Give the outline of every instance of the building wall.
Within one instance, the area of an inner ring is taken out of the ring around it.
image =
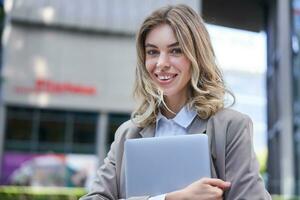
[[[25,21],[44,24],[51,26],[74,27],[81,29],[100,30],[108,32],[119,32],[132,34],[135,33],[139,25],[145,17],[153,10],[159,7],[169,4],[174,4],[183,3],[189,5],[195,9],[195,10],[200,12],[201,0],[163,0],[147,1],[128,0],[124,1],[114,0],[66,0],[62,1],[58,0],[41,0],[37,1],[33,0],[13,0],[11,17],[15,20]]]
[[[5,48],[3,72],[4,82],[3,86],[5,103],[35,106],[51,108],[74,109],[98,111],[103,110],[108,110],[126,112],[130,111],[133,107],[134,102],[131,94],[134,76],[135,62],[135,53],[134,38],[130,37],[102,36],[79,32],[74,34],[70,31],[59,31],[50,29],[35,27],[22,27],[11,24],[9,34]]]

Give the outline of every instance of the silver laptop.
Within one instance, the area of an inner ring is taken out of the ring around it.
[[[125,140],[125,180],[126,194],[127,198],[137,196],[149,195],[151,196],[163,194],[184,188],[193,182],[205,177],[210,177],[210,155],[208,145],[208,137],[204,134],[193,134],[189,135],[177,136],[131,139]]]

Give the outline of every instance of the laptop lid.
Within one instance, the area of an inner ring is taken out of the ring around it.
[[[131,139],[125,140],[125,178],[126,196],[128,197],[149,195],[151,196],[158,195],[174,191],[185,187],[201,178],[211,176],[210,169],[210,163],[208,143],[208,137],[204,134],[192,134],[190,135],[160,137]]]

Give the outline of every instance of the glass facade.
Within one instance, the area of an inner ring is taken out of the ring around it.
[[[81,112],[66,110],[42,109],[9,105],[6,108],[5,131],[4,150],[2,162],[2,174],[0,178],[0,185],[32,185],[47,186],[51,185],[60,186],[82,187],[89,184],[92,179],[96,170],[98,157],[97,152],[99,145],[97,138],[102,138],[105,145],[104,147],[100,147],[101,151],[108,151],[111,143],[113,142],[115,133],[117,129],[122,123],[130,118],[130,114],[126,113],[111,113],[107,114],[108,121],[100,126],[107,127],[103,133],[98,131],[103,129],[99,126],[99,113],[93,112]],[[48,169],[53,170],[58,173],[55,167],[60,167],[62,171],[59,176],[59,182],[55,182],[51,181],[52,173]],[[80,184],[74,182],[72,178],[83,173],[84,176]],[[26,174],[26,168],[31,170],[31,174]],[[65,173],[70,169],[72,174]],[[106,137],[97,136],[97,134],[103,135]],[[38,171],[32,169],[39,169]]]
[[[106,150],[109,150],[110,146],[110,145],[114,140],[114,136],[116,131],[121,124],[126,121],[130,119],[130,114],[122,113],[110,113],[108,117],[108,122],[107,137],[107,141]]]
[[[96,146],[95,142],[96,134],[96,127],[98,114],[94,113],[51,110],[46,110],[29,108],[15,107],[8,107],[7,112],[5,136],[5,151],[16,151],[37,153],[41,152],[48,153],[46,152],[61,153],[78,153],[91,154],[95,153]]]
[[[295,158],[295,168],[296,186],[295,191],[296,189],[296,195],[300,195],[300,56],[299,52],[300,28],[300,0],[294,0],[292,4],[292,19],[293,19],[292,23],[293,33],[292,41],[293,57],[293,92],[294,96],[293,97],[293,108],[294,114],[293,112],[294,122],[294,144],[295,150],[294,148],[295,154],[294,152]]]

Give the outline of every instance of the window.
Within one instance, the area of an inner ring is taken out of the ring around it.
[[[124,122],[130,119],[130,114],[109,114],[108,126],[107,133],[108,133],[107,140],[107,144],[106,149],[108,150],[110,146],[111,143],[113,142],[115,133],[118,127]]]
[[[5,149],[10,150],[27,151],[31,150],[29,148],[31,144],[32,133],[33,121],[33,110],[16,108],[9,108],[7,113],[6,126],[6,141],[8,141],[4,143],[5,147]]]
[[[96,125],[98,116],[96,113],[78,112],[73,112],[53,110],[45,110],[15,107],[7,107],[6,132],[5,150],[11,151],[34,152],[44,152],[67,153],[95,153],[96,139]]]
[[[38,132],[38,151],[42,151],[40,152],[47,151],[64,152],[64,147],[65,143],[69,143],[69,142],[66,137],[66,139],[65,140],[66,130],[67,121],[66,118],[66,113],[64,112],[48,111],[44,111],[40,112],[40,118]]]
[[[88,152],[90,148],[90,144],[91,144],[95,143],[96,139],[96,133],[95,135],[96,125],[96,117],[92,115],[88,114],[83,114],[77,113],[74,117],[74,122],[73,141],[73,152],[77,153],[82,152]]]

